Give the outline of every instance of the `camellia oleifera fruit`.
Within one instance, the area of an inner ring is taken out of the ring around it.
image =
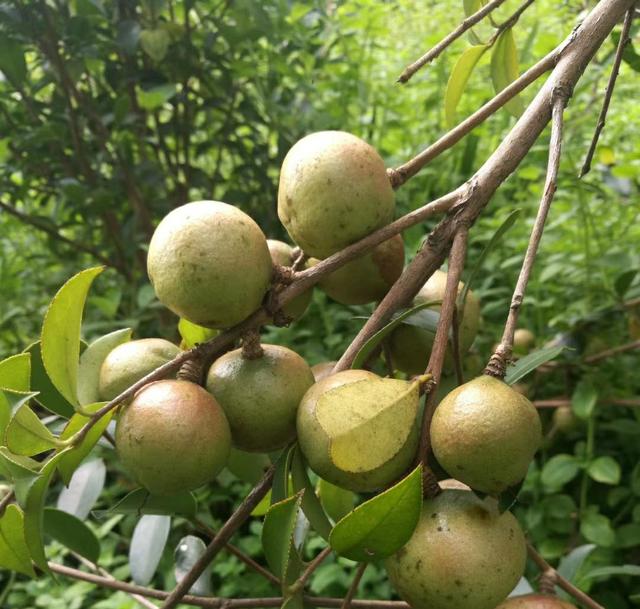
[[[425,499],[418,525],[408,543],[384,562],[392,585],[399,595],[415,609],[494,609],[513,589],[523,574],[526,560],[526,545],[524,535],[515,517],[509,512],[500,513],[496,502],[489,499],[483,501],[471,492],[463,490],[445,490],[434,498]]]
[[[417,326],[403,323],[398,326],[391,334],[390,342],[391,358],[395,368],[411,375],[419,374],[425,370],[434,339],[434,333]],[[463,314],[459,324],[458,334],[460,355],[463,355],[470,347],[474,340],[478,330],[480,315],[480,304],[478,299],[470,289],[466,296]],[[445,272],[437,270],[420,290],[413,301],[413,306],[425,303],[442,301],[445,294],[447,276]],[[450,370],[453,366],[453,357],[448,347],[445,360],[445,367]],[[460,282],[458,288],[458,294],[463,290],[464,284]],[[433,305],[432,309],[439,311],[441,305]]]
[[[149,247],[147,263],[149,277],[159,300],[176,314],[194,323],[211,328],[226,328],[243,320],[259,306],[270,284],[273,269],[271,258],[265,237],[258,225],[245,213],[233,206],[218,201],[197,201],[174,209],[160,223],[153,234]]]
[[[116,429],[116,449],[124,466],[138,482],[153,494],[164,495],[193,490],[212,480],[225,467],[231,446],[231,435],[228,423],[222,409],[210,393],[198,385],[184,380],[163,380],[149,384],[137,393],[131,403],[123,409],[118,418]]]
[[[451,391],[439,404],[434,414],[431,425],[431,440],[433,451],[441,466],[452,476],[476,490],[491,494],[497,494],[523,479],[530,463],[542,440],[541,423],[536,409],[529,400],[502,381],[487,375],[476,378]]]
[[[273,263],[280,266],[287,267],[291,267],[294,262],[293,248],[283,241],[268,239],[267,243]],[[311,301],[313,294],[313,289],[311,288],[284,305],[283,310],[284,314],[294,320],[299,319],[306,311]]]
[[[382,159],[374,148],[354,135],[339,131],[324,131],[311,134],[298,141],[287,153],[281,169],[278,196],[278,216],[293,240],[308,255],[323,259],[392,221],[395,209],[395,197]]]
[[[575,605],[553,596],[538,594],[528,594],[509,598],[502,603],[495,609],[577,609]]]
[[[124,343],[114,348],[107,356],[101,366],[99,378],[99,392],[101,399],[107,401],[111,400],[158,367],[168,362],[180,353],[180,349],[172,343],[163,339],[154,338],[136,340]]]
[[[312,386],[302,399],[298,410],[297,425],[299,445],[309,465],[320,477],[342,488],[358,492],[370,492],[381,488],[397,479],[406,471],[415,456],[418,443],[417,415],[419,400],[419,383],[382,378],[364,370],[346,370],[326,377]]]
[[[319,287],[333,299],[342,304],[349,305],[359,305],[374,302],[382,299],[401,274],[404,266],[404,247],[402,237],[396,236],[378,245],[373,251],[346,264],[324,278],[319,283]],[[309,266],[317,265],[318,259],[310,259]]]
[[[240,348],[224,355],[214,362],[208,373],[206,386],[222,407],[230,424],[234,446],[242,450],[252,452],[267,452],[282,448],[296,436],[296,413],[301,399],[315,381],[310,368],[304,359],[291,350],[281,346],[264,344],[262,356],[252,359],[245,358]]]

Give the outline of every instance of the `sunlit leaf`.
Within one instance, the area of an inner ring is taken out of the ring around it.
[[[178,329],[186,348],[192,348],[199,344],[203,343],[219,334],[219,330],[208,328],[198,325],[183,318],[181,318],[178,325]]]
[[[25,541],[24,530],[24,516],[22,511],[16,504],[10,504],[5,508],[4,512],[0,517],[0,567],[21,573],[30,577],[35,577],[35,573],[31,563],[29,551]]]
[[[491,74],[495,92],[497,94],[518,78],[519,74],[518,59],[518,54],[512,28],[508,28],[500,35],[494,45],[491,60]],[[519,117],[525,108],[521,97],[515,95],[505,106],[513,116]]]
[[[445,120],[448,127],[455,126],[456,110],[469,78],[478,62],[487,49],[487,45],[476,45],[467,48],[459,58],[454,67],[449,78],[446,89],[444,98]]]
[[[28,392],[30,389],[31,363],[31,357],[29,353],[21,353],[0,361],[0,388],[5,389],[9,389],[19,392]]]

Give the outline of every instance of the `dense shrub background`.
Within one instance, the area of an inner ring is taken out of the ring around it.
[[[449,72],[467,41],[461,40],[404,88],[394,82],[401,70],[462,19],[462,3],[355,0],[340,2],[169,0],[73,0],[69,2],[0,2],[0,283],[0,357],[11,355],[37,339],[45,305],[67,277],[103,258],[113,265],[98,281],[87,306],[86,340],[128,325],[138,337],[159,336],[177,340],[176,320],[157,304],[144,272],[144,251],[153,226],[168,210],[190,200],[212,198],[236,204],[252,215],[270,237],[285,238],[275,208],[279,164],[287,150],[302,134],[321,129],[342,129],[356,133],[377,147],[390,166],[404,161],[445,132],[442,98]],[[574,578],[610,609],[630,608],[640,600],[638,571],[618,568],[640,562],[640,409],[600,403],[591,411],[581,410],[587,397],[638,399],[638,354],[630,351],[593,366],[582,365],[582,355],[638,339],[638,310],[623,305],[640,294],[639,269],[640,112],[637,65],[631,50],[625,62],[592,172],[581,181],[577,175],[592,132],[616,41],[613,37],[603,48],[575,92],[567,113],[566,142],[558,190],[520,322],[537,334],[539,346],[555,338],[570,346],[561,359],[570,366],[529,379],[532,399],[571,397],[582,418],[572,432],[552,434],[531,470],[514,511],[546,558],[554,561],[588,542],[596,547]],[[519,220],[491,253],[474,288],[482,299],[483,322],[475,351],[485,359],[499,336],[544,181],[548,134],[542,137],[516,173],[500,190],[472,231],[468,259],[473,261],[508,214],[521,208]],[[502,111],[431,164],[397,193],[399,215],[459,185],[487,158],[515,119]],[[338,306],[316,290],[311,308],[301,322],[289,328],[265,330],[266,340],[292,346],[312,363],[338,358],[372,308]],[[12,579],[0,573],[7,607],[122,609],[136,605],[128,596],[66,581]],[[515,31],[522,65],[526,67],[557,45],[572,29],[590,2],[539,0],[525,15]],[[128,578],[127,541],[136,522],[135,516],[90,519],[103,542],[102,564],[119,577]],[[273,595],[277,591],[225,553],[213,563],[213,590],[220,596]],[[218,487],[197,493],[212,525],[219,524],[248,486],[224,473]],[[310,584],[314,593],[336,596],[345,592],[352,562],[329,559]],[[458,112],[464,116],[492,96],[486,60],[472,77]],[[109,449],[102,449],[110,470],[98,507],[107,508],[131,488]],[[173,580],[172,547],[191,529],[178,518],[153,585],[171,587]],[[389,598],[391,591],[380,568],[368,568],[360,586],[364,597]],[[241,548],[258,557],[260,518],[253,518],[235,539]],[[404,234],[409,258],[431,227],[429,223]],[[510,0],[497,12],[498,23],[519,4]],[[320,546],[313,537],[306,546],[309,556]],[[617,567],[594,576],[597,567]],[[551,411],[543,412],[548,431]],[[54,544],[52,557],[65,551]]]

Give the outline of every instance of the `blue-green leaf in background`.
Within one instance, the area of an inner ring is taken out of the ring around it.
[[[41,339],[42,359],[49,378],[60,393],[73,405],[78,405],[77,391],[80,350],[80,337],[83,309],[91,284],[104,267],[94,267],[77,273],[63,285],[54,297],[46,313],[42,329]]]
[[[330,545],[340,555],[358,561],[369,561],[390,556],[408,542],[418,522],[422,506],[422,469],[419,465],[412,473],[392,487],[357,507],[336,524],[330,535]]]

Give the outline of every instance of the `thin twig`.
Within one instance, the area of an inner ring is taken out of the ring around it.
[[[167,598],[163,604],[161,609],[171,609],[177,606],[203,572],[235,532],[247,519],[253,510],[267,493],[270,489],[276,467],[272,466],[265,474],[221,528],[200,557],[189,570]]]
[[[558,399],[536,400],[531,403],[537,408],[559,408],[571,406],[572,402],[570,398],[556,398]],[[607,404],[615,406],[628,407],[640,407],[640,399],[628,399],[610,398],[606,397],[599,400],[597,404]]]
[[[303,589],[306,583],[315,571],[332,552],[332,548],[329,546],[325,548],[310,562],[305,570],[295,582],[291,585],[290,590],[292,593],[299,590]]]
[[[427,396],[423,415],[420,439],[419,459],[426,467],[430,448],[430,426],[435,406],[436,388],[440,381],[444,361],[449,341],[449,337],[458,291],[458,287],[465,261],[468,233],[468,229],[463,226],[455,235],[451,251],[444,295],[440,311],[439,318],[430,357],[426,370],[426,374],[432,374],[432,386]]]
[[[563,87],[558,87],[554,93],[550,144],[549,149],[547,173],[543,193],[535,221],[511,302],[501,341],[491,358],[484,373],[500,378],[504,378],[507,362],[511,359],[514,337],[520,310],[542,236],[545,224],[557,186],[557,180],[561,155],[563,120],[564,112],[570,93],[570,89]]]
[[[364,562],[359,564],[342,604],[341,609],[349,609],[352,603],[353,597],[354,597],[362,577],[369,563]]]
[[[632,342],[628,343],[599,352],[585,358],[583,363],[589,364],[593,364],[617,354],[631,350],[634,350],[640,348],[640,339]]]
[[[620,38],[617,46],[613,64],[603,100],[603,104],[599,115],[597,124],[586,156],[579,175],[580,179],[590,171],[591,165],[600,135],[605,125],[607,113],[609,108],[621,64],[625,48],[631,39],[629,34],[634,16],[634,7],[632,6],[626,13]]]
[[[531,544],[527,544],[528,553],[530,557],[536,564],[543,574],[549,579],[553,579],[557,585],[581,603],[590,609],[606,609],[585,593],[580,590],[563,577],[552,567],[544,559],[533,547]]]
[[[279,587],[280,587],[281,583],[280,579],[241,550],[232,544],[228,542],[225,545],[225,549],[231,554],[235,556],[240,560],[272,583]],[[214,539],[217,533],[198,518],[195,518],[193,522],[199,530],[211,538]]]
[[[460,316],[456,305],[453,310],[453,313],[451,329],[451,346],[452,356],[454,363],[457,384],[461,386],[464,382],[464,377],[459,338],[459,332]]]
[[[496,32],[492,36],[487,46],[493,46],[501,34],[506,30],[516,25],[516,24],[521,16],[535,0],[525,0],[513,14],[496,28]]]
[[[404,69],[397,82],[404,84],[409,81],[414,74],[425,65],[429,63],[439,56],[444,50],[471,28],[479,22],[486,16],[505,2],[505,0],[493,0],[465,19],[464,19],[460,25],[420,58]]]

